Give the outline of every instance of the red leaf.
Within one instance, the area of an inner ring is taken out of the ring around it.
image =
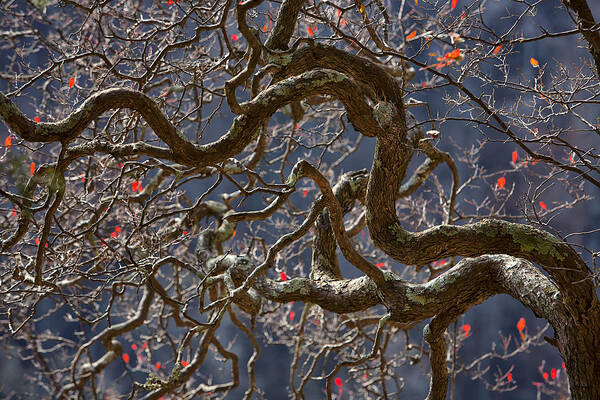
[[[510,383],[513,379],[512,373],[509,372],[507,375],[507,379]]]
[[[539,61],[534,58],[530,58],[530,62],[533,67],[538,67],[539,65]]]
[[[122,231],[121,227],[119,226],[118,225],[115,229],[115,230],[117,233],[121,233]]]
[[[504,186],[506,182],[505,178],[504,177],[500,177],[497,182],[498,189],[502,189]]]
[[[461,15],[461,19],[464,20],[466,17],[466,13],[464,10]]]
[[[554,367],[552,370],[551,368],[551,372],[550,375],[553,380],[557,378],[557,371]]]
[[[129,355],[127,353],[123,353],[122,356],[122,358],[125,363],[129,363],[130,359]]]
[[[342,382],[341,378],[338,377],[334,379],[334,381],[335,385],[341,388],[342,386]]]
[[[502,45],[499,45],[495,47],[493,51],[494,56],[495,55],[499,52],[502,47]]]
[[[137,345],[136,344],[132,344],[131,346],[132,350],[137,350]]]
[[[517,326],[518,331],[521,332],[525,329],[526,323],[525,319],[524,318],[520,318],[516,326]]]
[[[471,329],[471,326],[468,324],[464,324],[463,327],[462,327],[465,334],[465,336],[469,336],[469,333]]]
[[[303,197],[307,197],[308,191],[309,193],[308,189],[305,189],[303,192]]]
[[[339,17],[341,15],[341,11],[339,8],[337,11],[337,16]]]
[[[281,280],[285,282],[287,280],[287,276],[285,272],[283,270],[282,272],[281,270],[280,275]]]
[[[314,35],[313,30],[309,25],[307,28],[307,29],[309,36],[313,37],[312,36]]]
[[[112,232],[111,235],[111,237],[116,238],[117,236],[117,232]]]
[[[547,372],[544,372],[543,375],[544,380],[548,380],[549,376]]]
[[[263,32],[266,32],[268,27],[266,23],[263,27]]]
[[[68,87],[71,88],[74,86],[75,79],[72,76],[69,80]]]
[[[156,370],[159,370],[161,366],[161,363],[160,362],[156,362],[155,367]]]
[[[542,209],[546,210],[547,208],[547,206],[545,202],[541,201],[540,200],[539,204]]]
[[[35,163],[33,162],[31,162],[30,167],[30,173],[33,175],[35,172]]]
[[[362,380],[366,380],[367,378],[367,373],[365,372],[362,377]],[[414,0],[416,1],[418,0]]]
[[[181,364],[183,367],[187,367],[189,364],[189,362],[184,360],[183,361],[182,359]]]
[[[452,0],[451,3],[451,10],[453,10],[457,5],[458,0]]]
[[[573,152],[572,151],[569,157],[569,161],[571,165],[574,165],[575,163],[575,153]]]
[[[377,268],[381,268],[385,267],[385,263],[383,262],[379,262],[381,263],[377,263],[376,266]]]
[[[232,34],[231,38],[233,39],[231,40],[237,41],[239,39],[237,35],[233,34]]]
[[[361,232],[361,237],[364,238],[365,234],[364,229],[362,229]]]
[[[289,314],[289,317],[290,321],[293,321],[295,316],[295,313],[292,309]]]
[[[136,192],[138,188],[139,183],[137,181],[133,181],[135,182],[132,182],[131,187],[133,192]]]
[[[144,342],[142,346],[142,350],[145,350],[147,348],[147,344],[149,343],[145,342]]]
[[[40,241],[39,242],[39,238],[36,237],[35,240],[34,239],[36,245],[39,245]]]
[[[566,367],[564,361],[562,364],[562,367],[565,371],[566,369]]]
[[[9,149],[12,143],[11,141],[11,137],[10,135],[5,139],[4,143],[7,148],[8,149]]]
[[[415,38],[417,33],[416,29],[415,31],[414,29],[406,38],[407,41],[409,41]]]
[[[34,121],[37,123],[41,122],[40,118],[37,116],[35,118],[34,116]]]
[[[512,154],[512,160],[513,164],[516,163],[518,156],[518,155],[517,151],[513,151]]]

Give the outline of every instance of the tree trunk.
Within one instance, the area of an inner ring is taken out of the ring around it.
[[[587,323],[579,323],[575,324],[573,320],[559,328],[558,337],[565,339],[559,341],[559,349],[565,361],[566,371],[568,376],[571,394],[573,400],[585,400],[600,399],[600,329],[597,319],[587,317]]]

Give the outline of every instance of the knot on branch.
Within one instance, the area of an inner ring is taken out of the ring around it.
[[[387,130],[392,125],[392,121],[396,118],[397,114],[397,110],[394,104],[387,102],[383,101],[377,103],[373,108],[374,117],[382,129]]]

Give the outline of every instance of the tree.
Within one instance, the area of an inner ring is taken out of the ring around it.
[[[486,375],[477,369],[487,358],[507,358],[541,342],[544,331],[527,333],[524,319],[517,324],[521,336],[507,340],[503,355],[493,351],[470,365],[456,356],[472,327],[456,322],[466,311],[498,293],[509,294],[551,325],[555,336],[545,339],[561,353],[569,380],[559,381],[555,370],[537,385],[540,393],[583,399],[600,399],[600,308],[598,300],[597,253],[582,246],[598,228],[571,236],[552,224],[554,218],[587,201],[600,186],[597,148],[600,59],[600,29],[586,0],[562,0],[563,28],[534,26],[547,2],[506,1],[485,6],[476,1],[329,2],[244,0],[176,1],[35,1],[1,2],[3,67],[0,112],[6,128],[1,164],[2,338],[6,351],[32,364],[30,393],[55,398],[210,398],[238,389],[247,374],[245,398],[261,397],[256,365],[262,346],[273,342],[288,345],[291,354],[289,397],[301,398],[316,378],[331,399],[343,391],[359,398],[387,398],[403,388],[399,365],[430,362],[429,399],[445,399],[457,373],[484,379],[489,390],[506,391],[517,388],[510,369]],[[530,54],[526,52],[564,42],[585,47],[574,67],[559,54]],[[512,154],[510,168],[488,173],[483,155],[488,149]],[[245,368],[229,343],[232,326],[254,349]],[[390,346],[425,320],[424,346],[407,342],[405,350]],[[226,361],[227,371],[206,368],[214,359]],[[367,160],[370,170],[354,167]]]

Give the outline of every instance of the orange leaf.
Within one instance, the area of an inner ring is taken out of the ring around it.
[[[266,23],[263,27],[263,32],[266,32],[268,27]]]
[[[451,3],[451,10],[453,10],[457,5],[458,0],[452,0]]]
[[[418,0],[413,0],[415,1],[415,5],[418,5]]]
[[[361,4],[359,10],[359,11],[361,14],[364,13],[365,6]]]
[[[538,67],[539,65],[539,61],[534,58],[530,58],[530,62],[533,67]]]
[[[506,182],[505,178],[504,177],[500,177],[497,182],[498,189],[502,189],[504,186]]]
[[[469,334],[471,327],[469,324],[465,324],[464,326],[463,324],[463,330],[465,334],[465,336],[469,336]]]
[[[451,52],[447,53],[444,57],[444,59],[450,59],[455,60],[460,58],[461,56],[461,54],[460,49],[456,48]]]
[[[540,200],[539,204],[542,209],[546,210],[547,208],[547,206],[545,202],[541,201]]]
[[[11,137],[10,135],[5,139],[4,143],[7,148],[8,149],[9,149],[12,143],[11,141]]]
[[[160,362],[156,362],[155,367],[156,370],[159,370],[161,366],[161,363]]]
[[[232,234],[232,238],[235,238],[236,234],[236,230],[234,230]]]
[[[513,380],[512,372],[511,374],[510,371],[507,375],[507,381],[509,381],[509,382]]]
[[[341,14],[341,10],[339,8],[337,11],[337,15],[339,18]]]
[[[549,373],[545,372],[543,374],[543,378],[546,380],[548,380],[549,375],[547,374]]]
[[[524,318],[520,318],[516,326],[517,326],[518,331],[521,332],[525,329],[526,323],[525,319]]]
[[[313,30],[309,25],[307,28],[307,29],[309,36],[313,37],[312,36],[314,35]]]
[[[71,88],[74,86],[75,79],[72,76],[69,80],[68,87]]]
[[[415,38],[417,33],[416,30],[413,30],[406,38],[406,40],[411,40]]]
[[[125,354],[122,354],[122,358],[125,363],[129,363],[130,359],[129,355],[127,353],[123,353]]]
[[[513,151],[512,154],[512,160],[513,164],[516,163],[518,156],[518,155],[517,151]]]
[[[497,54],[500,50],[502,46],[503,45],[499,45],[495,47],[493,51],[493,54]]]
[[[37,123],[41,122],[40,118],[36,116],[35,118],[34,116],[34,121]]]
[[[34,239],[36,245],[39,245],[40,241],[39,242],[39,238],[36,237],[35,240]]]
[[[33,175],[35,171],[35,164],[33,161],[30,165],[30,173]]]
[[[340,25],[343,27],[345,26],[346,22],[346,21],[343,17],[340,21]]]

